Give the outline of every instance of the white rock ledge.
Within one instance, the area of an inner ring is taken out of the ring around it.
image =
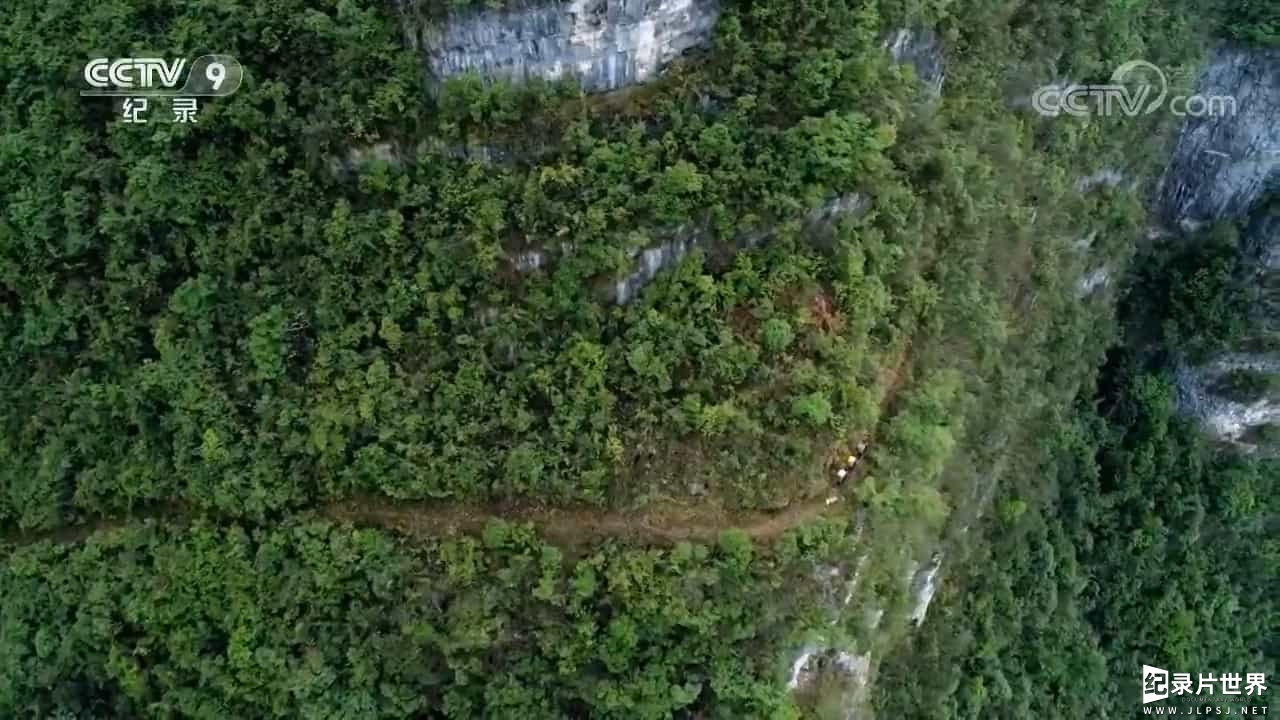
[[[607,91],[650,81],[673,60],[689,50],[708,43],[720,14],[720,0],[576,0],[549,2],[535,0],[498,10],[470,11],[454,15],[442,27],[425,29],[420,44],[426,49],[429,66],[436,77],[446,78],[474,71],[486,78],[503,77],[518,81],[539,78],[551,80],[575,76],[585,91]]]

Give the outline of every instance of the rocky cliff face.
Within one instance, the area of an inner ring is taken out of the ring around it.
[[[474,71],[485,77],[505,77],[517,80],[576,77],[586,91],[606,91],[649,81],[679,55],[708,41],[720,13],[720,0],[573,0],[557,2],[536,1],[516,3],[501,10],[472,11],[452,16],[440,28],[426,28],[414,43],[425,49],[432,73],[443,78]]]
[[[518,0],[499,9],[473,10],[455,14],[442,22],[409,21],[406,28],[410,44],[425,53],[433,77],[446,78],[473,71],[486,78],[504,77],[519,81],[537,77],[548,80],[574,76],[588,92],[608,91],[652,80],[670,62],[691,49],[708,44],[720,15],[722,0]],[[940,95],[945,75],[944,53],[937,35],[929,29],[901,28],[887,36],[884,46],[896,63],[911,65],[931,96]],[[411,6],[414,0],[401,0],[402,6]]]
[[[1214,53],[1199,80],[1197,91],[1200,95],[1234,97],[1234,112],[1210,116],[1188,117],[1179,135],[1172,157],[1158,189],[1157,209],[1166,221],[1193,228],[1213,221],[1242,218],[1250,212],[1269,184],[1280,178],[1280,51],[1249,50],[1237,48],[1221,48]]]
[[[1178,375],[1179,401],[1184,409],[1200,418],[1210,432],[1223,439],[1236,441],[1247,440],[1249,431],[1263,426],[1280,423],[1280,399],[1265,393],[1253,399],[1230,397],[1219,389],[1231,372],[1241,370],[1270,375],[1280,373],[1280,354],[1231,354],[1216,359],[1207,365],[1195,368],[1180,368]]]
[[[1202,366],[1179,369],[1179,404],[1183,411],[1201,418],[1212,433],[1225,440],[1245,441],[1260,427],[1280,423],[1280,398],[1265,393],[1249,400],[1225,394],[1223,379],[1233,372],[1246,371],[1263,376],[1280,374],[1280,306],[1275,288],[1280,287],[1280,219],[1268,197],[1280,187],[1280,52],[1224,48],[1215,52],[1201,77],[1196,91],[1201,95],[1234,97],[1234,111],[1219,115],[1188,118],[1180,133],[1172,157],[1157,190],[1156,211],[1164,223],[1190,230],[1217,221],[1236,221],[1243,229],[1241,244],[1248,270],[1244,278],[1254,311],[1250,352],[1219,356]]]

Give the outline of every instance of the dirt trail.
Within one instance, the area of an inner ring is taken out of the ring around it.
[[[714,498],[653,501],[636,510],[609,510],[585,505],[557,507],[528,503],[473,504],[450,502],[398,501],[390,498],[364,497],[325,504],[310,512],[334,521],[391,529],[419,539],[477,533],[494,520],[532,524],[538,533],[553,543],[570,546],[614,538],[667,546],[681,541],[712,542],[727,529],[741,529],[755,540],[768,541],[801,524],[828,516],[837,516],[848,511],[849,493],[870,466],[870,449],[839,487],[831,487],[817,497],[798,500],[779,510],[738,511],[726,508]],[[0,534],[0,543],[24,545],[46,540],[61,544],[81,542],[94,534],[155,521],[188,522],[201,513],[176,502],[118,517],[105,517],[83,524],[32,532],[11,530]],[[887,420],[905,377],[909,353],[906,349],[882,376],[881,423]],[[874,447],[874,434],[863,438]]]
[[[800,524],[826,516],[837,516],[846,503],[843,498],[829,504],[826,497],[797,502],[777,511],[732,512],[709,502],[683,504],[672,501],[654,502],[634,511],[605,510],[589,506],[560,507],[507,504],[488,505],[430,502],[403,502],[382,498],[371,497],[331,503],[312,512],[324,518],[363,527],[382,527],[420,539],[479,534],[493,520],[532,524],[540,536],[557,545],[576,546],[614,538],[655,545],[670,545],[681,541],[714,542],[725,529],[740,528],[755,540],[769,541]],[[81,543],[94,534],[160,521],[184,523],[200,514],[183,509],[168,508],[119,517],[112,517],[46,531],[4,533],[0,541],[20,546],[46,541],[62,544]]]
[[[805,522],[847,512],[849,488],[855,486],[870,464],[865,456],[842,484],[818,496],[795,501],[778,510],[741,511],[729,509],[713,498],[653,501],[635,510],[612,510],[589,506],[552,506],[529,503],[501,503],[483,504],[430,501],[402,501],[380,497],[362,497],[325,504],[310,512],[334,521],[391,529],[419,539],[478,533],[493,520],[532,524],[538,533],[553,543],[570,546],[614,538],[665,546],[682,541],[713,542],[726,529],[741,529],[755,540],[768,541]],[[10,531],[0,534],[0,543],[24,545],[47,540],[60,544],[82,542],[94,534],[152,522],[187,522],[202,514],[198,510],[172,503],[119,517],[108,517],[45,531]]]
[[[723,530],[739,528],[756,540],[772,540],[799,524],[830,515],[838,515],[846,504],[843,499],[828,504],[826,496],[794,503],[777,511],[734,512],[705,501],[685,505],[672,501],[654,502],[634,511],[615,511],[589,507],[564,507],[508,505],[484,506],[464,504],[406,503],[371,498],[333,504],[324,509],[323,515],[333,520],[364,526],[379,526],[422,538],[477,533],[493,520],[532,524],[540,535],[557,544],[574,545],[613,538],[663,545],[682,541],[713,542]]]
[[[29,545],[44,541],[48,541],[58,544],[76,544],[84,541],[97,532],[107,532],[142,523],[157,516],[149,513],[123,517],[115,517],[101,518],[82,524],[62,526],[51,530],[29,530],[9,529],[0,535],[0,544],[10,544],[18,546]]]

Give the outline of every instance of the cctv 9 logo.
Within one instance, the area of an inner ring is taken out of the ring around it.
[[[179,90],[178,84],[183,79],[187,64],[187,59],[137,58],[122,58],[118,59],[98,58],[89,61],[83,68],[83,79],[90,88],[80,91],[82,96],[180,95],[185,96],[227,96],[238,90],[244,75],[242,66],[230,55],[212,54],[202,56],[193,61],[185,75],[185,81]]]

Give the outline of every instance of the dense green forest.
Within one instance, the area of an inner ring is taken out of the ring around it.
[[[1000,504],[990,532],[991,544],[967,560],[973,568],[911,644],[881,669],[879,707],[914,717],[1040,717],[1067,712],[1105,714],[1116,707],[1137,706],[1140,664],[1177,668],[1274,673],[1280,650],[1280,609],[1277,605],[1280,549],[1275,537],[1276,500],[1280,471],[1275,461],[1251,462],[1207,446],[1196,428],[1173,416],[1170,380],[1149,372],[1131,372],[1097,410],[1087,405],[1053,440],[1055,459],[1037,479],[1053,485],[1052,501],[1041,508],[1012,497]]]
[[[1130,321],[1128,342],[1114,351],[1101,372],[1097,400],[1086,392],[1073,416],[1065,417],[1047,443],[1045,464],[1033,478],[1007,478],[1004,499],[989,522],[990,545],[978,545],[965,563],[973,568],[922,630],[883,667],[878,704],[886,712],[904,712],[913,717],[1040,717],[1065,713],[1105,713],[1140,696],[1139,665],[1275,674],[1280,653],[1280,548],[1276,535],[1280,496],[1280,460],[1267,455],[1246,456],[1208,441],[1194,422],[1174,415],[1173,348],[1194,356],[1230,348],[1243,325],[1242,288],[1231,280],[1238,253],[1230,228],[1219,228],[1177,249],[1157,248],[1135,274],[1120,316]]]
[[[1146,218],[1138,195],[1120,186],[1081,192],[1076,180],[1121,159],[1137,175],[1154,173],[1172,129],[1162,121],[1050,123],[1007,107],[1030,77],[1106,78],[1118,63],[1140,56],[1178,67],[1196,62],[1207,29],[1259,43],[1275,41],[1274,19],[1266,2],[1216,11],[1175,3],[858,0],[729,0],[708,48],[682,59],[650,86],[590,97],[570,82],[515,85],[468,76],[430,84],[402,26],[489,1],[296,0],[177,4],[146,0],[14,0],[0,25],[0,641],[0,717],[421,717],[794,718],[819,716],[828,703],[788,693],[785,675],[798,647],[818,643],[887,651],[905,638],[909,600],[900,578],[949,528],[973,526],[972,575],[879,674],[885,715],[1049,714],[1068,695],[1101,710],[1138,655],[1175,664],[1275,658],[1274,467],[1218,452],[1174,415],[1160,352],[1106,351],[1114,343],[1211,348],[1239,337],[1243,320],[1229,251],[1149,262],[1133,284],[1170,309],[1158,327],[1132,328],[1113,317],[1113,293],[1081,294],[1077,280],[1091,262],[1125,266]],[[247,70],[239,92],[203,103],[197,124],[123,124],[110,101],[78,96],[83,60],[144,50],[161,55],[233,54]],[[823,516],[760,542],[729,526],[708,544],[613,541],[556,545],[502,511],[629,512],[658,505],[763,513],[830,498]],[[336,502],[400,505],[488,508],[483,533],[428,528],[429,539],[333,520]],[[894,28],[932,27],[947,51],[946,92],[936,99],[883,46]],[[696,236],[701,244],[624,305],[610,295],[642,250]],[[873,445],[853,484],[832,487],[833,470],[864,440]],[[875,607],[887,618],[871,640],[859,618]],[[1169,582],[1203,591],[1156,603]],[[829,586],[859,568],[859,592]],[[813,222],[833,204],[861,210]],[[1091,235],[1090,259],[1072,248]]]
[[[893,127],[854,110],[855,98],[908,93],[883,60],[868,68],[877,26],[865,7],[827,10],[842,35],[814,26],[814,9],[778,2],[726,20],[717,59],[702,70],[701,87],[729,99],[715,115],[695,111],[692,92],[676,85],[660,93],[657,121],[606,115],[586,102],[536,92],[473,95],[466,81],[450,85],[434,105],[419,89],[419,68],[381,8],[344,2],[319,9],[284,3],[155,24],[144,8],[114,3],[85,18],[76,7],[31,3],[6,25],[5,179],[5,383],[4,496],[0,518],[35,528],[175,497],[231,515],[258,517],[323,496],[375,491],[396,497],[530,497],[601,502],[650,493],[653,479],[625,473],[681,445],[743,485],[741,502],[757,503],[779,490],[758,483],[771,470],[812,466],[838,433],[866,428],[875,416],[876,347],[890,347],[925,299],[918,248],[881,242],[875,226],[901,224],[912,200],[883,155]],[[213,39],[257,72],[237,95],[209,106],[197,127],[115,124],[109,107],[75,98],[67,58],[87,47],[117,53],[133,44],[193,49]],[[598,300],[593,286],[622,268],[631,251],[694,219],[725,238],[767,221],[776,225],[777,240],[710,277],[693,259],[640,302],[620,309]],[[477,136],[514,124],[545,128],[552,153],[534,166],[486,167],[424,149],[414,163],[364,165],[355,178],[328,172],[331,159],[379,138]],[[828,196],[874,182],[882,200],[864,243],[832,258],[798,242],[785,222]],[[509,259],[520,248],[561,242],[572,247],[548,272],[513,279]],[[825,92],[823,99],[796,88],[789,77],[806,56]],[[814,317],[814,306],[833,307],[840,324]]]
[[[712,710],[715,717],[787,717],[788,702],[771,657],[757,650],[784,637],[814,612],[812,595],[761,606],[763,594],[776,596],[809,572],[812,557],[826,557],[844,537],[838,526],[813,526],[760,558],[741,534],[726,533],[715,548],[685,545],[662,551],[606,546],[568,565],[560,552],[519,527],[495,523],[480,536],[406,550],[385,535],[299,520],[269,530],[201,525],[180,529],[142,527],[74,548],[45,545],[22,549],[8,558],[0,578],[5,594],[0,705],[7,717],[448,717],[564,717],[665,718],[676,710]]]
[[[972,346],[997,347],[1006,331],[998,297],[1026,270],[1008,265],[1031,243],[1032,208],[1059,197],[1065,221],[1069,150],[1102,143],[1102,129],[1047,139],[997,105],[999,74],[1039,51],[1045,22],[1077,23],[1068,12],[1005,19],[1005,35],[973,36],[950,14],[958,50],[977,59],[950,74],[962,102],[940,119],[919,111],[910,72],[890,65],[878,41],[886,18],[907,10],[854,2],[777,2],[728,8],[712,54],[619,109],[560,88],[448,83],[437,97],[420,91],[420,63],[399,42],[395,15],[376,3],[275,3],[213,13],[192,7],[161,20],[146,4],[20,4],[4,27],[3,179],[4,405],[2,520],[41,529],[173,500],[221,514],[259,519],[324,498],[371,492],[396,498],[545,499],[617,505],[643,500],[697,475],[732,503],[764,507],[788,500],[819,478],[830,451],[876,422],[884,369],[898,364],[922,321]],[[120,124],[109,104],[76,97],[77,59],[82,53],[115,55],[141,45],[180,52],[227,51],[252,70],[238,94],[209,104],[195,126]],[[693,223],[725,242],[767,228],[766,246],[725,259],[698,251],[630,306],[602,302],[598,288],[627,269],[629,256]],[[798,218],[828,199],[857,192],[872,204],[823,251],[802,238]],[[513,134],[542,147],[535,163],[488,165],[456,158],[451,142],[501,142]],[[350,172],[332,172],[334,161],[378,142],[397,142],[411,160],[362,162]],[[513,259],[527,246],[561,253],[542,271],[516,274]],[[1142,47],[1137,32],[1114,37],[1105,57],[1125,57]],[[1061,48],[1090,70],[1111,63],[1078,43]],[[1001,18],[999,5],[980,4],[963,12]],[[1053,229],[1043,215],[1034,232]]]

